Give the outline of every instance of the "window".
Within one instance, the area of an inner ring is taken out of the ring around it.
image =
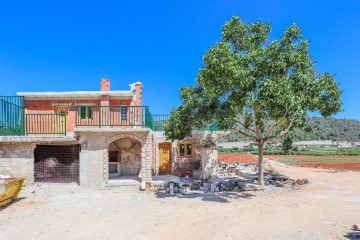
[[[92,119],[93,117],[93,110],[91,106],[80,106],[79,109],[80,119]]]
[[[109,150],[109,162],[118,162],[118,154],[120,157],[120,150],[116,151],[112,150]]]
[[[120,106],[120,111],[121,119],[122,121],[126,121],[127,120],[127,116],[128,106]]]
[[[178,144],[178,148],[179,156],[182,157],[186,157],[193,156],[193,143],[189,142],[181,142]]]

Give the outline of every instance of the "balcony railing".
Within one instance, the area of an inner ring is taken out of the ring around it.
[[[68,119],[68,117],[73,117],[72,113],[68,116],[63,114],[25,114],[24,101],[23,97],[0,97],[0,136],[12,136],[35,135],[39,134],[58,135],[62,134],[66,136],[66,132],[73,129],[73,124],[68,126],[66,121],[75,122],[75,127],[132,127],[137,126],[142,127],[146,127],[155,131],[163,131],[166,123],[170,115],[152,115],[147,106],[75,106],[75,119]],[[207,131],[218,131],[217,123],[211,122],[200,127],[195,127],[194,130]]]
[[[75,112],[75,125],[81,127],[85,126],[88,127],[101,127],[106,126],[110,127],[121,126],[146,126],[150,125],[149,120],[151,119],[151,115],[147,106],[77,106]]]
[[[155,131],[162,131],[164,130],[164,126],[169,117],[169,115],[161,114],[163,115],[152,115],[152,124],[151,129]]]
[[[0,136],[21,136],[25,134],[24,127],[24,101],[23,97],[13,96],[0,96]]]
[[[152,123],[150,127],[153,131],[164,131],[164,126],[169,118],[170,115],[167,115],[164,114],[160,115],[151,115]],[[203,131],[217,131],[219,130],[218,125],[216,122],[209,122],[204,125],[206,126],[198,127],[194,127],[194,130]]]
[[[26,114],[26,135],[33,134],[61,134],[66,135],[67,129],[66,115],[64,114]]]

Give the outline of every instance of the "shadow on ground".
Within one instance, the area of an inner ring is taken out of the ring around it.
[[[172,196],[168,193],[164,191],[159,191],[154,193],[157,198],[168,198],[189,199],[197,199],[197,198],[201,199],[206,202],[210,202],[227,203],[234,199],[250,199],[256,196],[255,195],[255,194],[244,192],[238,193],[240,192],[220,192],[209,194],[211,193],[204,193],[182,194],[177,194],[174,196]]]
[[[17,197],[17,198],[4,206],[0,207],[0,212],[4,211],[4,210],[13,205],[16,204],[21,201],[27,198],[25,197]]]

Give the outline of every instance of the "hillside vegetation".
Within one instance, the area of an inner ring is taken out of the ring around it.
[[[306,119],[306,124],[310,127],[311,131],[307,132],[296,128],[293,132],[293,142],[300,141],[323,140],[340,141],[344,141],[353,142],[360,141],[360,121],[348,119],[322,118],[318,117],[311,117]],[[243,136],[236,133],[231,133],[219,139],[221,143],[222,142],[229,142],[250,141]]]

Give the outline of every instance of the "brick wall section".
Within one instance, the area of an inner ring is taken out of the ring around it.
[[[0,175],[9,175],[15,177],[21,177],[25,178],[27,183],[34,183],[34,152],[35,144],[27,143],[0,143]]]
[[[130,106],[130,105],[132,101],[131,99],[110,99],[110,106],[119,106],[123,105]]]
[[[135,86],[135,94],[136,98],[135,105],[138,106],[142,106],[142,93],[143,85],[140,83],[136,83]]]
[[[75,127],[76,116],[75,107],[77,105],[82,105],[101,106],[101,100],[25,100],[26,114],[54,114],[56,110],[56,106],[60,105],[64,105],[69,106],[69,112],[67,118],[67,132],[73,132]],[[120,106],[121,105],[125,105],[129,106],[132,100],[130,99],[115,99],[110,101],[110,105]],[[97,109],[94,109],[93,115],[94,117],[98,116]],[[50,125],[50,122],[45,123],[44,124]]]
[[[101,81],[101,88],[100,86],[101,91],[110,91],[110,80],[105,78],[104,77]]]

